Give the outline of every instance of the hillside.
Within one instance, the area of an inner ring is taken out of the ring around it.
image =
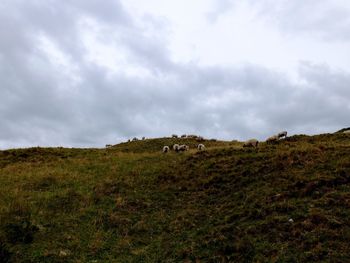
[[[187,139],[192,149],[188,152],[161,154],[161,147],[166,144],[170,145],[180,140],[163,138],[119,144],[107,149],[34,148],[0,151],[0,257],[3,262],[321,262],[350,262],[350,222],[350,134],[335,133],[312,136],[300,135],[289,137],[273,145],[261,144],[258,150],[241,147],[240,142],[206,141],[207,149],[201,153],[192,148],[198,143]]]

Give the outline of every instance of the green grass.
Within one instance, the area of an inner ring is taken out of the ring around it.
[[[205,141],[206,151],[200,152],[195,151],[196,140],[191,139],[178,139],[162,138],[119,144],[107,149],[34,148],[0,151],[0,262],[77,262],[350,262],[349,242],[350,237],[350,134],[335,133],[312,136],[301,135],[290,137],[272,145],[261,144],[259,149],[243,149],[241,142]],[[192,149],[184,153],[161,153],[162,146],[186,142]]]

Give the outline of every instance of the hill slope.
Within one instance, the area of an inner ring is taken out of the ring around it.
[[[107,149],[81,149],[39,148],[0,151],[0,258],[9,262],[317,262],[322,261],[343,262],[350,261],[348,246],[350,239],[350,134],[325,134],[316,136],[301,135],[290,137],[273,145],[262,144],[258,149],[241,149],[241,143],[225,142],[206,142],[207,150],[203,152],[192,150],[188,152],[163,154],[159,151],[162,145],[174,143],[172,139],[158,139],[141,141],[118,145]],[[196,142],[187,142],[194,146]]]

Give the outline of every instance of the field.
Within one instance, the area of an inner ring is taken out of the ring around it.
[[[350,134],[335,133],[312,136],[295,135],[271,145],[261,144],[258,149],[242,148],[242,142],[205,141],[206,150],[202,152],[195,150],[196,141],[192,139],[179,139],[161,138],[120,144],[104,149],[35,148],[0,151],[0,262],[329,262],[350,262]],[[162,145],[171,145],[176,142],[184,142],[191,146],[190,152],[162,154]]]

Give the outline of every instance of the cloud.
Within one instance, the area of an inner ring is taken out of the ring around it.
[[[331,131],[348,125],[350,92],[345,83],[349,83],[350,73],[324,64],[302,62],[296,74],[299,81],[292,80],[285,72],[254,64],[224,65],[202,65],[198,62],[173,62],[169,44],[171,31],[163,19],[148,15],[136,18],[118,1],[76,1],[63,3],[59,1],[8,1],[0,3],[0,78],[2,82],[0,89],[0,147],[51,146],[100,147],[107,143],[114,143],[136,136],[156,137],[177,133],[195,133],[223,139],[246,139],[252,137],[262,139],[284,128],[292,133],[319,132]]]
[[[349,41],[350,37],[350,33],[347,29],[350,25],[350,6],[347,1],[339,0],[334,1],[330,0],[319,1],[315,0],[295,1],[281,0],[283,1],[262,0],[264,1],[250,1],[250,4],[256,8],[259,16],[263,17],[272,24],[279,26],[284,33],[303,34],[307,37],[311,36],[328,41]]]
[[[349,41],[350,37],[350,33],[348,29],[350,25],[350,6],[347,0],[327,0],[319,1],[315,0],[295,1],[284,0],[278,1],[269,0],[253,1],[255,0],[241,1],[226,0],[218,2],[213,2],[211,10],[207,14],[208,20],[212,23],[217,22],[218,18],[227,15],[231,15],[236,11],[240,9],[245,10],[247,14],[254,16],[257,21],[264,21],[274,27],[278,27],[281,32],[287,35],[303,34],[303,37],[311,37],[327,41]]]
[[[206,16],[209,21],[209,22],[213,23],[217,22],[217,19],[224,14],[230,10],[233,4],[232,0],[223,0],[219,1],[213,1],[212,4],[211,10],[208,12],[207,12]]]

